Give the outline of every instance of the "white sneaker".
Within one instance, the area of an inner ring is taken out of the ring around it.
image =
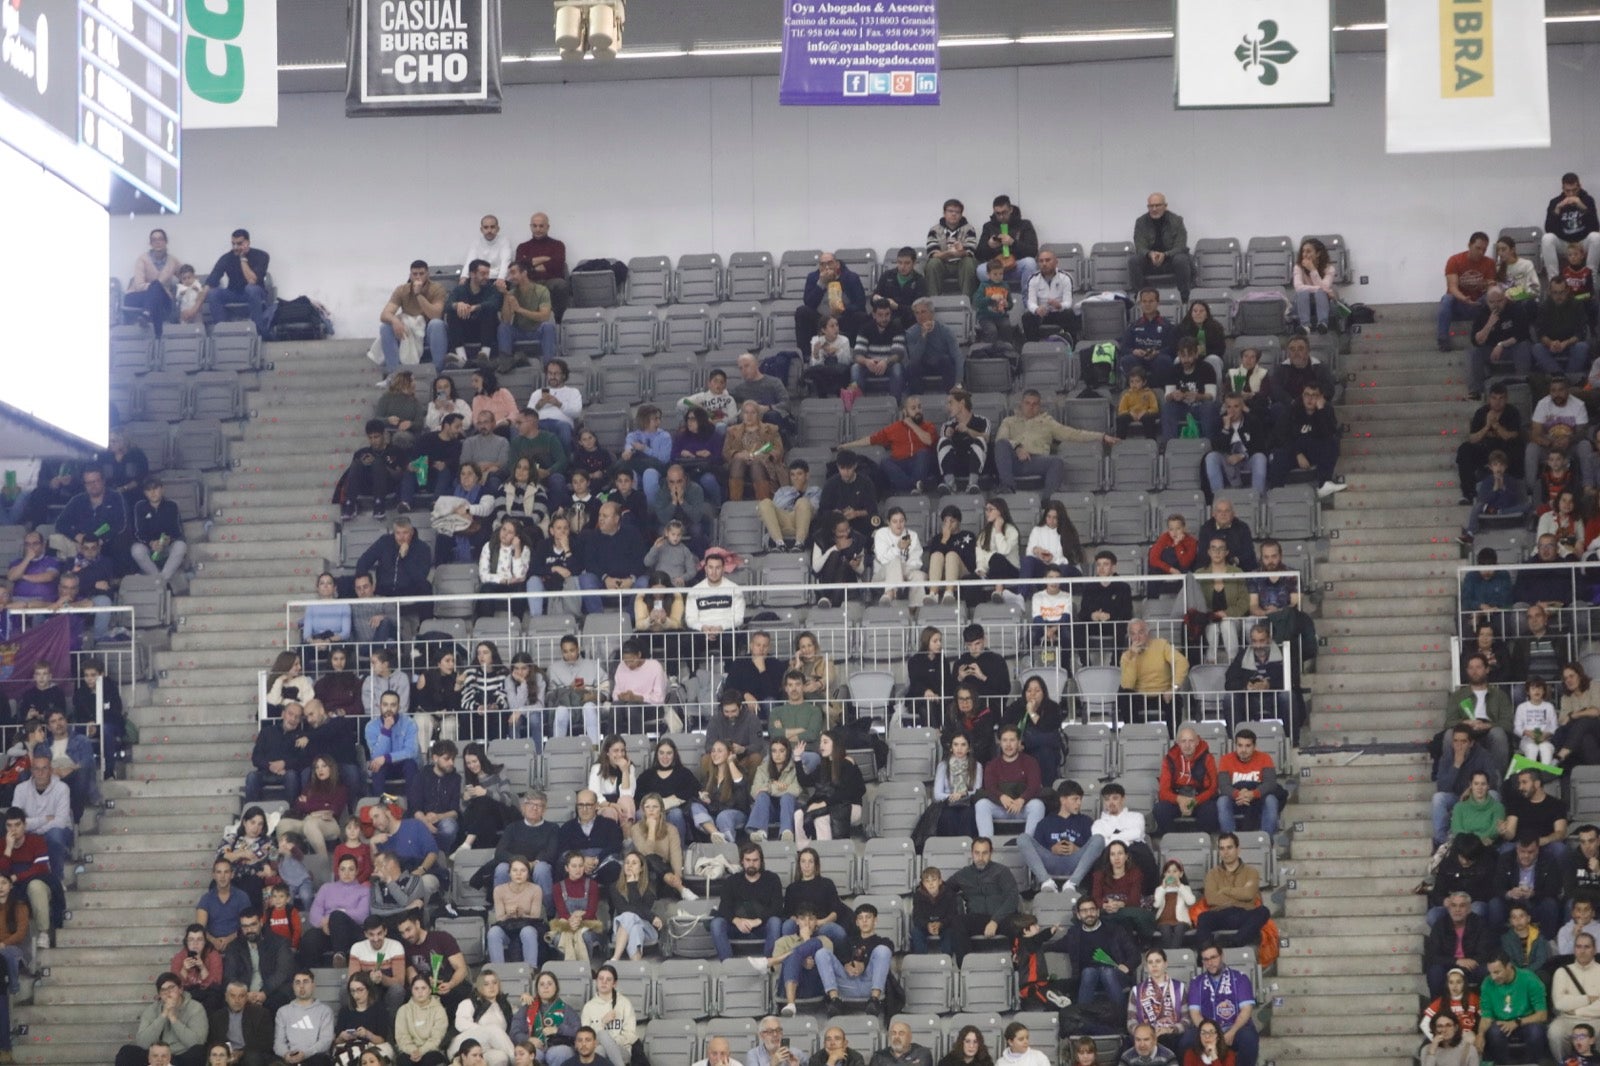
[[[693,901],[699,899],[698,895],[686,886],[682,888],[680,894],[683,901]]]
[[[788,1003],[783,1006],[779,1013],[785,1017],[794,1017],[797,1013],[797,1005],[793,1003]]]
[[[1317,490],[1317,495],[1319,499],[1328,497],[1346,490],[1349,486],[1344,483],[1329,481],[1321,484]]]
[[[757,843],[762,843],[766,841],[767,835],[764,830],[753,830],[748,833],[750,841]]]
[[[1040,892],[1046,892],[1055,893],[1059,891],[1058,887],[1053,878],[1044,880],[1040,886]]]
[[[746,961],[749,963],[752,968],[758,972],[763,972],[767,969],[768,961],[765,957],[747,957]]]
[[[36,935],[35,942],[35,946],[37,950],[45,950],[50,948],[49,934],[45,932],[41,932]]]
[[[725,835],[719,830],[714,830],[709,834],[711,843],[720,845],[728,842]]]
[[[795,835],[793,831],[785,830],[780,835],[780,840],[783,842],[787,842],[792,843],[795,839]]]
[[[1054,991],[1046,991],[1045,998],[1059,1009],[1064,1009],[1071,1005],[1072,1001],[1070,997]]]
[[[389,387],[390,383],[390,379],[387,377],[381,379],[375,383],[374,387],[380,389],[385,389]]]

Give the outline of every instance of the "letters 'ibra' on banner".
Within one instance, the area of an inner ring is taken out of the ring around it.
[[[1548,74],[1543,0],[1388,0],[1386,151],[1396,153],[1548,147],[1550,143]]]
[[[1180,108],[1209,108],[1331,105],[1333,93],[1331,12],[1329,0],[1176,0],[1175,66],[1176,106]]]
[[[180,122],[184,130],[274,126],[278,123],[278,41],[276,0],[182,0],[184,97]]]
[[[501,43],[500,0],[351,0],[346,112],[349,116],[455,113],[498,113],[501,109]]]
[[[780,81],[780,103],[786,105],[935,105],[939,104],[938,0],[787,0],[784,6],[784,33]]]

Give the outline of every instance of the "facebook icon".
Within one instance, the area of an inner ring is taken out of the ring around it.
[[[850,71],[844,74],[843,96],[868,96],[868,81],[866,72]]]

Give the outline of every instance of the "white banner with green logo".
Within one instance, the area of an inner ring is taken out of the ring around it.
[[[182,123],[184,130],[274,126],[278,123],[278,45],[276,0],[181,0],[184,17],[184,92]]]
[[[1550,147],[1550,125],[1544,0],[1389,0],[1387,7],[1387,152],[1404,153]]]
[[[1330,0],[1175,0],[1175,60],[1176,106],[1182,108],[1313,106],[1332,104],[1332,42]]]

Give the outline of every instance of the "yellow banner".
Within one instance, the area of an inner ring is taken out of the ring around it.
[[[1494,98],[1494,35],[1493,0],[1438,0],[1439,13],[1441,97],[1445,99]]]

